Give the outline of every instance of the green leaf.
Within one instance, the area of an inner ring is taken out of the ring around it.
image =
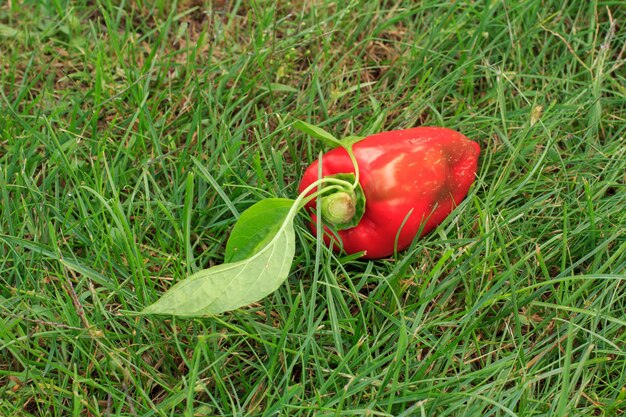
[[[348,136],[342,139],[338,139],[328,132],[314,125],[299,120],[295,122],[294,127],[303,132],[321,141],[332,148],[335,148],[339,146],[343,147],[348,150],[350,150],[353,144],[360,141],[365,138],[362,136]]]
[[[294,202],[292,199],[272,198],[260,201],[242,213],[231,233],[231,234],[226,246],[226,252],[224,261],[228,263],[235,262],[248,258],[259,252],[262,248],[266,246],[275,235],[285,220]]]
[[[290,210],[283,216],[283,220],[273,236],[265,246],[260,247],[261,243],[268,240],[272,233],[272,227],[258,225],[265,231],[257,235],[249,235],[254,220],[260,220],[258,212],[270,217],[275,221],[277,216],[270,216],[267,210],[268,205],[278,207],[278,211],[284,212],[284,199],[270,199],[268,204],[264,200],[250,207],[241,217],[245,218],[234,237],[227,257],[237,259],[239,253],[255,253],[248,258],[202,270],[177,283],[156,302],[143,310],[143,314],[164,314],[180,316],[194,316],[213,315],[239,308],[260,300],[275,291],[287,278],[295,252],[295,239],[293,220],[297,210]],[[251,236],[253,243],[249,245],[244,245],[245,236]],[[240,247],[239,251],[233,250]]]
[[[342,142],[330,133],[314,125],[299,120],[295,122],[294,127],[303,132],[321,141],[332,148],[335,148],[339,146],[343,146]]]

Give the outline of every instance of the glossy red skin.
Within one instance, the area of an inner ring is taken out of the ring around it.
[[[411,129],[385,132],[369,136],[354,145],[353,151],[359,167],[360,183],[367,199],[364,216],[356,227],[337,232],[341,239],[344,251],[349,254],[365,251],[364,258],[374,259],[393,255],[397,233],[401,228],[397,246],[398,251],[405,249],[410,245],[424,223],[421,235],[428,233],[446,218],[450,213],[465,197],[475,178],[480,146],[460,133],[446,128],[436,127],[419,127]],[[345,149],[336,147],[322,157],[322,176],[354,172],[354,167]],[[300,192],[318,179],[318,160],[306,169],[299,187]],[[315,215],[310,229],[316,234]],[[306,206],[312,211],[315,207],[315,200]],[[325,236],[326,245],[330,245],[330,239]]]

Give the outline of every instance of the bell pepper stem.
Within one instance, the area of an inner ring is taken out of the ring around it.
[[[359,169],[357,161],[353,151],[352,143],[351,145],[344,146],[344,148],[348,154],[352,163],[354,167],[355,180],[354,181],[352,185],[352,190],[356,189],[359,185]]]
[[[363,217],[366,203],[362,188],[359,183],[354,186],[353,181],[356,174],[350,173],[337,174],[320,178],[302,191],[296,201],[299,210],[308,204],[313,200],[319,198],[319,213],[324,222],[338,231],[348,229],[356,226]]]
[[[356,194],[351,189],[349,192],[343,191],[339,191],[323,197],[321,199],[321,213],[324,220],[332,225],[336,225],[348,223],[353,219],[356,213],[356,203],[357,205]]]
[[[297,198],[295,206],[296,206],[300,209],[323,193],[326,193],[330,190],[344,191],[352,189],[352,184],[347,181],[330,177],[323,177],[314,182],[304,189]],[[314,193],[308,195],[312,190],[324,184],[331,184],[314,192]]]

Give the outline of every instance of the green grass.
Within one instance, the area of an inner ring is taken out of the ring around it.
[[[626,412],[626,119],[625,10],[621,1],[438,2],[434,1],[294,1],[179,1],[175,8],[166,1],[24,1],[0,3],[0,416],[617,416]],[[302,215],[297,220],[297,253],[288,281],[262,302],[216,318],[186,320],[132,316],[193,271],[222,262],[226,239],[240,212],[266,196],[295,197],[300,174],[324,147],[291,127],[300,118],[342,136],[423,125],[442,125],[456,129],[482,144],[479,176],[466,201],[435,231],[393,259],[369,262],[334,256],[309,234]]]

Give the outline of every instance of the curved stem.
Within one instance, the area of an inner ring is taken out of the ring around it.
[[[303,200],[301,204],[302,207],[309,203],[311,201],[317,198],[318,196],[331,190],[341,191],[345,189],[346,188],[338,185],[331,185],[333,186],[328,186],[323,189],[316,191],[305,198]],[[347,183],[349,189],[350,187],[351,189],[351,184]]]
[[[355,176],[355,180],[353,184],[352,185],[352,189],[356,189],[356,188],[359,184],[359,169],[357,161],[355,156],[353,152],[352,145],[348,145],[350,146],[345,146],[345,148],[347,152],[354,167]]]
[[[298,210],[315,198],[323,192],[326,192],[330,189],[335,189],[339,190],[347,188],[351,188],[354,184],[351,184],[347,181],[335,178],[328,177],[324,177],[319,179],[312,183],[302,191],[296,199],[294,205]],[[310,196],[306,196],[315,188],[325,183],[335,184],[333,186],[318,190]]]
[[[298,197],[294,203],[300,209],[314,200],[318,199],[318,215],[323,219],[326,224],[330,225],[339,231],[349,229],[357,226],[365,214],[366,199],[360,183],[353,184],[356,177],[355,173],[341,173],[320,178],[308,186]],[[318,189],[314,190],[316,186]]]

